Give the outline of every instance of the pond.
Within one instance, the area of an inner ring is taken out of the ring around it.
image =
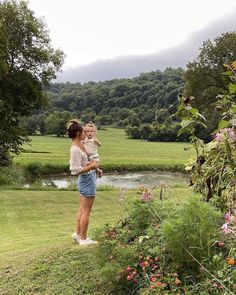
[[[113,173],[107,173],[101,178],[97,178],[97,187],[106,186],[112,186],[120,188],[127,188],[129,189],[136,188],[141,185],[144,185],[149,187],[153,187],[158,185],[164,181],[168,185],[178,184],[181,185],[188,185],[188,175],[177,173],[154,171],[145,172]],[[76,184],[77,177],[71,176],[63,177],[59,177],[55,176],[43,180],[43,185],[45,186],[49,185],[53,185],[59,188],[66,188],[70,186],[75,186]]]

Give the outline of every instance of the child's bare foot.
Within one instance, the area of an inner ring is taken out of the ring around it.
[[[100,179],[103,175],[103,170],[98,168],[97,170],[98,174],[98,176]]]

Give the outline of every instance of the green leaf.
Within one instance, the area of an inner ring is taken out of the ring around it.
[[[183,105],[178,105],[177,108],[178,112],[179,111],[185,108]]]
[[[227,71],[220,74],[227,76],[231,76],[233,74],[232,71]]]
[[[182,128],[186,128],[187,127],[193,123],[195,122],[191,120],[183,120],[181,123]]]
[[[205,121],[206,121],[206,119],[202,114],[198,113],[196,114]]]
[[[236,126],[236,119],[231,119],[230,122],[232,126]]]
[[[198,114],[198,109],[194,108],[193,108],[189,111],[194,115]]]
[[[183,134],[188,133],[188,129],[182,128],[178,131],[177,135],[178,137]]]
[[[219,259],[220,259],[218,255],[214,255],[213,257],[213,261],[219,261]]]
[[[236,84],[230,83],[229,86],[229,90],[230,94],[234,94],[236,91]]]
[[[207,125],[203,124],[205,123],[199,122],[197,123],[199,124],[206,129],[207,129]]]
[[[218,125],[219,130],[226,128],[229,126],[229,121],[225,120],[221,120]]]
[[[187,111],[191,111],[192,109],[192,107],[190,106],[186,106],[185,108]]]
[[[236,113],[236,105],[232,105],[230,109],[230,111],[233,111],[231,112]]]
[[[218,277],[222,278],[224,274],[223,273],[222,271],[217,271],[217,273]]]

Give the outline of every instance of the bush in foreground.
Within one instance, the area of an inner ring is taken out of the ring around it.
[[[166,200],[161,201],[153,197],[153,193],[146,190],[141,190],[141,197],[129,197],[124,203],[126,218],[112,227],[107,225],[98,235],[100,242],[98,252],[102,269],[101,272],[105,279],[113,284],[113,290],[117,294],[232,294],[235,287],[234,280],[236,273],[236,267],[235,254],[227,236],[222,237],[223,233],[220,229],[222,215],[208,203],[203,202],[197,197],[191,197],[181,204],[177,205],[170,201]]]

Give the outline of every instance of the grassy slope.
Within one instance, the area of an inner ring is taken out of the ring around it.
[[[17,259],[8,259],[8,261],[0,262],[0,294],[3,295],[37,295],[41,294],[54,295],[60,294],[63,295],[103,295],[110,294],[110,289],[109,282],[105,282],[99,273],[99,263],[95,254],[95,247],[92,252],[90,248],[79,250],[76,244],[64,246],[44,249],[44,251],[39,251],[31,253],[25,253],[21,255]]]
[[[24,190],[16,191],[7,190],[0,193],[0,231],[1,235],[0,252],[0,294],[10,295],[21,294],[64,294],[68,295],[76,294],[105,295],[110,293],[109,282],[104,282],[99,271],[99,264],[95,253],[96,247],[91,249],[81,249],[71,241],[70,234],[74,227],[74,219],[78,204],[78,193],[69,191],[28,191]],[[93,229],[106,223],[111,223],[116,221],[123,215],[121,207],[118,201],[119,191],[98,192],[91,218],[91,224],[90,228]],[[191,190],[186,188],[176,188],[168,192],[168,196],[175,202],[181,202],[187,195],[191,193]]]
[[[102,166],[106,169],[114,170],[123,168],[129,170],[147,170],[154,167],[166,169],[178,166],[182,166],[193,152],[188,143],[176,143],[154,142],[149,142],[142,140],[134,140],[128,139],[125,135],[124,130],[110,128],[106,131],[99,131],[98,136],[102,144],[102,146],[99,151]],[[66,138],[58,138],[50,136],[33,136],[31,144],[27,144],[23,147],[29,151],[46,152],[48,153],[23,153],[14,159],[15,163],[19,163],[22,165],[26,165],[33,162],[38,162],[55,166],[63,166],[65,171],[68,169],[68,164],[70,141]],[[189,147],[189,150],[184,150],[185,147]]]

